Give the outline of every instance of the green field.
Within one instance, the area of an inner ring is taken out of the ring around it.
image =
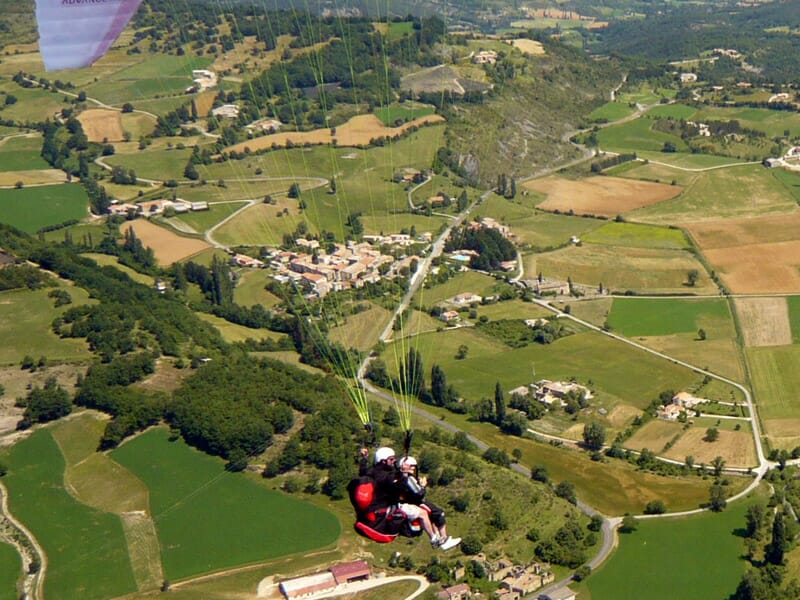
[[[62,361],[71,362],[87,360],[91,358],[85,339],[68,338],[60,339],[50,328],[53,319],[62,314],[70,305],[54,308],[54,300],[46,296],[52,287],[38,290],[13,290],[0,292],[0,339],[14,341],[14,343],[0,344],[0,364],[17,364],[27,355],[37,358],[44,356],[50,361]],[[84,304],[89,301],[87,292],[80,288],[74,287],[62,286],[72,297],[74,305]]]
[[[618,120],[627,116],[633,113],[635,109],[629,105],[618,102],[608,102],[590,113],[587,118],[591,122],[610,122]]]
[[[724,319],[730,321],[731,317],[730,310],[726,301],[722,299],[696,300],[615,298],[608,319],[609,324],[614,331],[629,337],[644,336],[660,336],[681,333],[696,332],[704,319]]]
[[[787,299],[787,303],[791,328],[792,334],[792,339],[794,343],[800,343],[800,296],[789,296]]]
[[[601,129],[597,134],[599,145],[603,150],[611,150],[621,152],[638,152],[644,150],[659,152],[663,147],[665,142],[672,142],[680,153],[687,151],[687,146],[679,137],[651,129],[654,121],[644,118],[640,118],[626,123]]]
[[[126,171],[130,169],[135,170],[136,176],[163,181],[173,179],[180,180],[184,179],[183,172],[192,151],[188,148],[180,149],[167,149],[143,150],[133,154],[117,154],[105,158],[105,162],[112,166],[122,166]]]
[[[530,383],[535,379],[566,380],[576,377],[583,381],[592,380],[595,388],[614,399],[639,408],[644,408],[665,389],[683,389],[700,379],[692,371],[646,353],[597,333],[578,333],[560,339],[548,345],[532,344],[524,348],[512,349],[499,341],[488,337],[473,328],[464,328],[420,335],[405,342],[405,348],[413,345],[421,355],[427,369],[435,362],[445,370],[447,381],[469,400],[477,400],[483,396],[490,397],[498,380],[506,390]],[[385,354],[391,371],[394,367],[394,345],[389,345]],[[454,358],[461,344],[468,346],[467,358],[460,360]],[[638,377],[630,378],[630,367],[635,363]]]
[[[583,241],[596,244],[649,248],[680,249],[685,249],[689,247],[688,241],[682,231],[675,229],[639,224],[610,222],[595,230],[588,232],[582,237]]]
[[[169,222],[173,219],[183,222],[199,233],[203,233],[247,204],[246,202],[240,202],[230,201],[230,202],[210,204],[208,211],[194,211],[181,214],[166,221]]]
[[[82,186],[78,184],[64,184],[57,185],[8,190],[0,190],[0,221],[13,226],[27,233],[34,233],[43,227],[57,224],[74,219],[81,219],[87,216],[87,210],[88,198]]]
[[[461,293],[470,292],[482,296],[492,295],[492,290],[497,283],[493,277],[472,271],[457,274],[444,283],[431,288],[423,287],[417,294],[415,298],[415,306],[421,305],[429,307]]]
[[[151,287],[155,285],[155,280],[152,276],[140,273],[129,267],[119,263],[118,257],[104,254],[86,253],[82,255],[91,259],[101,266],[112,266],[126,274],[134,281]]]
[[[20,597],[16,590],[16,586],[19,579],[22,574],[22,563],[19,555],[14,547],[9,544],[0,542],[0,600],[16,600]]]
[[[682,170],[697,171],[714,167],[727,166],[733,166],[743,164],[745,161],[729,156],[721,156],[710,154],[699,153],[695,154],[683,152],[668,153],[644,150],[637,153],[640,158],[674,167],[677,170],[676,175]]]
[[[769,138],[782,137],[785,130],[789,130],[795,136],[800,130],[800,115],[794,112],[771,110],[762,108],[736,107],[729,108],[725,107],[703,106],[693,117],[694,121],[729,120],[738,120],[743,128],[753,129],[764,132]]]
[[[744,527],[748,501],[740,501],[720,513],[708,513],[677,519],[647,520],[639,522],[637,531],[629,534],[620,534],[620,545],[609,561],[589,578],[587,584],[593,600],[635,600],[643,597],[643,590],[647,590],[645,596],[649,600],[672,600],[676,598],[691,600],[726,600],[733,594],[747,564],[740,558],[745,550],[740,532]]]
[[[11,138],[0,144],[0,171],[4,172],[11,171],[18,171],[42,169],[51,169],[50,165],[41,157],[42,139],[39,135],[32,137],[21,137]]]
[[[385,125],[393,127],[397,121],[404,122],[435,113],[435,108],[428,105],[419,105],[391,104],[393,105],[375,108],[374,113]]]
[[[254,340],[267,339],[277,340],[285,337],[285,334],[275,332],[265,329],[255,329],[232,323],[222,318],[206,313],[196,313],[199,318],[215,327],[220,333],[224,340],[229,343],[241,342],[245,341],[249,338]]]
[[[677,223],[691,223],[700,220],[755,216],[791,212],[797,209],[797,204],[793,197],[788,193],[784,184],[772,175],[772,171],[758,164],[712,170],[704,173],[677,198],[634,211],[630,215],[631,220],[668,224]]]
[[[800,385],[800,371],[797,366],[800,355],[800,345],[746,348],[748,362],[751,370],[755,399],[759,414],[762,419],[800,418],[800,405],[794,392]]]
[[[264,288],[268,280],[267,276],[263,270],[248,269],[242,271],[236,285],[234,292],[234,301],[241,306],[252,306],[256,304],[260,304],[269,310],[284,300],[276,296]]]
[[[691,119],[698,110],[693,107],[675,103],[677,104],[660,105],[654,107],[647,111],[647,118],[670,118],[678,120],[684,120]]]
[[[9,466],[9,473],[3,480],[9,490],[9,502],[12,513],[32,531],[46,552],[49,564],[45,581],[45,593],[48,597],[61,598],[103,599],[122,595],[136,590],[121,523],[118,516],[93,509],[75,500],[65,488],[64,475],[65,463],[64,458],[48,430],[40,429],[31,436],[5,451],[3,459]]]
[[[222,462],[180,443],[169,443],[167,429],[153,429],[123,445],[112,453],[112,458],[127,468],[145,482],[150,491],[150,506],[160,540],[165,575],[172,580],[302,552],[306,552],[332,544],[340,534],[340,524],[333,515],[318,508],[271,490],[245,475],[224,471]]]

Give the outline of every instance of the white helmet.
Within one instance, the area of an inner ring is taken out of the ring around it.
[[[417,460],[412,456],[406,456],[401,458],[399,462],[399,467],[410,466],[417,467]]]
[[[395,456],[394,450],[388,447],[381,447],[376,450],[375,455],[375,464],[386,461],[388,459]]]

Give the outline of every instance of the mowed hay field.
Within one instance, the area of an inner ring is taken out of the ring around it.
[[[547,253],[524,256],[526,273],[540,273],[549,278],[572,279],[574,283],[597,286],[602,282],[605,289],[622,292],[630,290],[640,293],[680,293],[713,294],[719,291],[697,259],[688,252],[653,248],[636,248],[602,245],[584,244],[580,246],[573,246]],[[692,288],[686,286],[687,273],[691,270],[698,270],[699,276],[696,286]]]
[[[788,345],[792,343],[792,333],[788,307],[786,298],[780,297],[736,298],[734,302],[739,318],[744,337],[745,345],[751,347]]]
[[[314,145],[332,143],[335,138],[337,146],[360,146],[369,144],[370,140],[383,137],[396,138],[412,128],[443,122],[444,118],[439,115],[430,115],[418,118],[408,122],[399,127],[387,127],[374,114],[356,116],[343,125],[336,127],[336,133],[332,136],[330,128],[319,129],[307,132],[285,132],[268,135],[237,144],[227,149],[231,152],[244,152],[246,148],[254,151],[276,147],[285,147],[289,141],[296,146],[301,146],[307,143]]]
[[[661,454],[664,446],[674,438],[682,434],[682,424],[675,422],[671,422],[659,419],[653,419],[637,430],[632,437],[624,442],[624,447],[634,450],[641,451],[645,448],[657,454]]]
[[[747,348],[746,353],[752,376],[755,401],[759,414],[764,424],[765,432],[773,446],[790,450],[800,444],[800,400],[796,392],[800,387],[800,371],[797,367],[800,362],[800,345]]]
[[[119,111],[107,109],[90,109],[83,112],[77,117],[81,124],[90,142],[115,142],[124,140],[124,132],[122,124],[121,114]]]
[[[728,467],[737,467],[744,468],[757,466],[758,462],[752,433],[744,430],[738,431],[719,430],[719,439],[714,442],[707,442],[703,439],[706,434],[706,427],[690,427],[664,455],[667,458],[679,461],[685,460],[686,456],[693,456],[696,464],[704,463],[709,464],[715,457],[720,456],[725,459]]]
[[[734,293],[800,293],[800,211],[794,210],[786,214],[693,223],[686,227],[724,283]]]
[[[518,49],[524,54],[535,55],[544,55],[545,53],[542,43],[534,40],[526,39],[515,39],[512,43],[513,46]]]
[[[580,180],[571,180],[558,177],[547,177],[542,179],[535,180],[524,184],[524,188],[546,194],[546,199],[537,206],[543,210],[566,212],[571,210],[578,214],[589,214],[609,217],[624,214],[630,211],[674,198],[682,191],[682,187],[613,177],[592,177]]]
[[[159,264],[163,266],[167,266],[210,248],[211,246],[204,240],[182,237],[164,228],[154,224],[144,219],[137,219],[125,225],[130,226],[145,247],[151,247]]]

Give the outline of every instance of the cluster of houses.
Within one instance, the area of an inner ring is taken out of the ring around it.
[[[472,55],[472,62],[476,64],[485,64],[494,65],[497,61],[498,53],[493,50],[482,50]]]
[[[218,82],[216,73],[205,69],[197,69],[192,71],[193,84],[184,91],[187,93],[197,93],[216,87]]]
[[[224,104],[214,108],[211,111],[212,116],[216,118],[222,118],[237,119],[240,113],[240,109],[238,105],[234,104]]]
[[[576,392],[581,394],[583,399],[589,401],[593,396],[590,390],[584,386],[574,382],[551,381],[544,379],[528,385],[520,386],[509,391],[511,395],[527,396],[531,393],[539,401],[548,406],[562,407],[566,405],[565,399],[568,395]]]
[[[166,210],[171,209],[176,213],[186,213],[192,211],[200,211],[209,210],[209,205],[207,201],[190,202],[178,199],[174,200],[160,199],[136,203],[121,203],[113,200],[108,209],[108,214],[126,216],[132,215],[147,217],[151,216],[162,215]]]
[[[678,392],[672,399],[671,403],[660,407],[657,412],[657,416],[665,420],[672,421],[678,420],[681,414],[684,414],[691,410],[696,410],[699,405],[710,402],[705,398],[696,397],[687,392]]]
[[[320,246],[318,241],[299,238],[294,242],[306,251],[285,251],[277,252],[271,257],[270,266],[277,271],[273,276],[276,280],[282,283],[293,281],[307,289],[309,298],[322,298],[330,292],[363,287],[364,283],[377,282],[384,278],[391,279],[398,276],[405,269],[410,269],[413,261],[418,260],[418,256],[410,255],[397,260],[393,256],[382,254],[381,249],[367,242],[340,244],[334,244],[334,252],[328,253]]]
[[[473,305],[482,303],[485,299],[481,296],[470,292],[464,292],[446,300],[448,305],[460,308],[468,307]],[[439,319],[445,323],[458,322],[460,318],[458,310],[454,309],[450,309],[440,312]]]

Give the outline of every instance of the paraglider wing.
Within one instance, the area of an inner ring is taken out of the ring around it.
[[[142,0],[36,0],[36,11],[39,33],[39,42],[45,65],[47,71],[89,66],[105,54],[135,13]]]

